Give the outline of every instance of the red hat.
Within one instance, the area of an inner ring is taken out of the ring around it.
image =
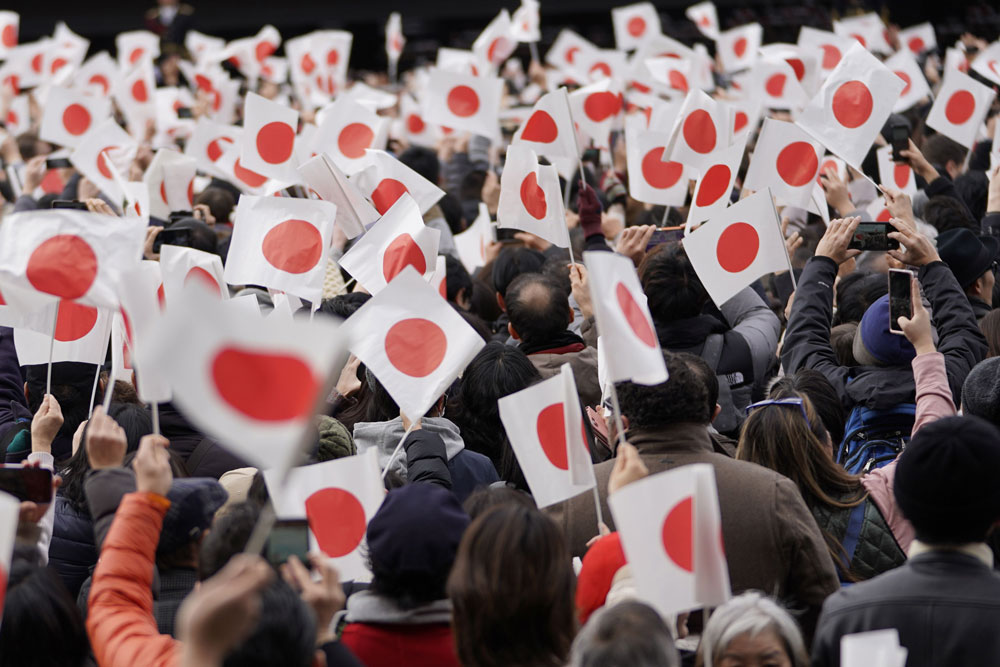
[[[582,560],[582,567],[578,576],[575,601],[581,624],[585,624],[591,614],[604,605],[615,575],[620,568],[627,564],[618,533],[614,532],[602,537],[589,548]]]

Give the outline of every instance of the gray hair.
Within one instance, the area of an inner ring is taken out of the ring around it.
[[[809,661],[801,631],[792,616],[773,600],[758,592],[747,592],[733,598],[717,609],[712,614],[703,632],[699,649],[705,667],[713,667],[722,653],[735,638],[748,633],[752,638],[767,630],[775,632],[784,644],[794,667],[809,667]]]
[[[644,603],[634,600],[630,600],[598,609],[579,632],[572,645],[569,667],[599,667],[603,665],[627,665],[631,667],[679,667],[680,659],[669,629],[657,612]]]

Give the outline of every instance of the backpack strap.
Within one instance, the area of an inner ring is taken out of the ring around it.
[[[193,476],[198,467],[215,444],[210,440],[206,438],[201,440],[188,458],[185,463],[189,474]]]
[[[863,526],[865,511],[869,501],[865,500],[852,508],[848,521],[847,527],[842,545],[846,554],[846,558],[845,569],[850,569],[850,565],[853,560]]]
[[[710,334],[706,339],[700,357],[709,365],[713,372],[718,373],[718,366],[721,360],[724,338],[722,334]]]

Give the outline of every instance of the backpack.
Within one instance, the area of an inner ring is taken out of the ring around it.
[[[751,394],[752,388],[748,383],[744,386],[734,386],[743,383],[743,374],[718,374],[718,366],[721,359],[724,341],[724,335],[716,333],[707,337],[700,356],[716,374],[718,381],[719,389],[718,404],[722,410],[712,424],[718,432],[725,434],[734,433],[738,431],[745,418],[744,408],[751,403]]]
[[[845,436],[836,454],[836,461],[851,474],[863,474],[886,465],[896,458],[902,451],[909,440],[915,421],[916,405],[911,403],[897,405],[889,409],[874,409],[856,405],[852,410],[845,426]]]

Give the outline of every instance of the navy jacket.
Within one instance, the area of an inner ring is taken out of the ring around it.
[[[89,576],[98,556],[94,540],[94,527],[88,508],[76,508],[63,495],[57,495],[55,502],[53,532],[49,549],[49,567],[55,569],[73,598],[76,598],[82,583]]]

